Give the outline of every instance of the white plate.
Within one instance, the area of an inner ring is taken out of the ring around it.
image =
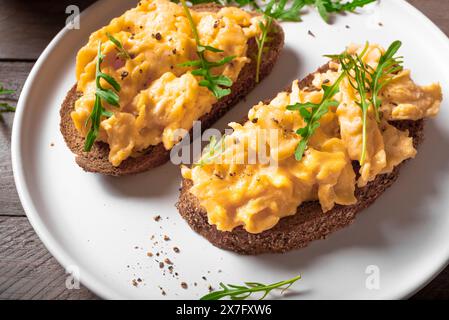
[[[34,228],[49,250],[64,267],[79,271],[81,282],[103,298],[133,298],[144,299],[175,298],[197,298],[206,293],[209,284],[215,287],[220,281],[238,284],[248,280],[268,283],[289,278],[299,273],[304,277],[294,286],[295,292],[285,297],[293,299],[325,298],[336,299],[404,298],[417,291],[447,265],[449,254],[449,122],[449,42],[445,35],[412,6],[401,0],[388,0],[361,10],[359,14],[338,15],[332,25],[326,25],[315,12],[305,13],[303,23],[285,23],[286,47],[273,72],[248,98],[246,103],[241,103],[215,126],[222,129],[232,119],[240,119],[256,101],[272,96],[296,78],[302,77],[325,62],[322,54],[339,52],[350,42],[363,43],[368,40],[387,46],[394,40],[402,39],[406,67],[412,68],[415,81],[424,84],[440,80],[446,97],[439,119],[428,121],[426,140],[416,159],[406,165],[398,182],[358,218],[353,225],[332,235],[325,241],[317,241],[305,249],[286,254],[245,257],[218,249],[192,231],[180,217],[175,207],[180,179],[179,169],[170,163],[144,174],[122,178],[112,178],[83,172],[76,164],[59,131],[59,107],[66,93],[73,84],[76,52],[86,41],[90,33],[137,2],[105,0],[97,3],[82,14],[80,31],[64,30],[56,36],[35,65],[23,89],[14,123],[12,142],[12,156],[15,179],[22,204]],[[147,256],[148,251],[157,252],[150,237],[154,234],[162,249],[175,264],[176,278],[160,269],[157,262]],[[378,266],[380,273],[380,288],[372,290],[366,287],[367,266]],[[144,281],[137,287],[132,286],[131,281],[139,277]],[[163,220],[157,223],[152,218],[159,213]],[[172,239],[168,243],[161,239],[165,233]],[[172,246],[178,246],[182,253],[174,254]],[[187,290],[180,288],[183,280],[190,286]],[[162,297],[159,286],[168,294]],[[309,29],[315,36],[308,35]]]

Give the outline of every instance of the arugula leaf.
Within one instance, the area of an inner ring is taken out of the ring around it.
[[[113,91],[111,90],[107,90],[97,89],[96,91],[96,95],[100,97],[101,99],[114,106],[119,106],[119,98],[117,94]]]
[[[106,34],[109,40],[115,45],[118,52],[117,56],[123,59],[124,60],[131,59],[131,57],[129,53],[125,50],[121,42],[110,34],[108,31]]]
[[[258,300],[262,300],[267,297],[270,292],[276,289],[282,289],[281,293],[288,289],[297,281],[302,278],[301,276],[297,276],[293,278],[288,280],[282,281],[268,285],[256,282],[245,282],[244,285],[237,285],[220,283],[221,290],[212,292],[202,297],[200,300],[218,300],[223,298],[228,297],[232,300],[244,300],[250,297],[253,293],[260,292],[264,292],[263,296]]]
[[[262,11],[264,15],[271,17],[274,19],[282,21],[288,21],[295,22],[300,21],[300,11],[307,3],[303,0],[294,0],[290,7],[286,8],[288,0],[271,0],[267,5],[263,11]]]
[[[2,114],[5,113],[11,113],[16,111],[16,107],[14,106],[8,105],[10,104],[3,102],[5,103],[0,103],[0,120],[3,120],[3,118]],[[5,95],[7,95],[15,93],[15,90],[5,89],[2,83],[0,83],[0,96]]]
[[[217,3],[223,5],[233,5],[243,6],[250,5],[262,13],[264,21],[260,21],[259,26],[262,32],[260,36],[255,38],[258,47],[258,51],[256,57],[256,83],[260,82],[260,70],[263,53],[267,51],[267,46],[271,39],[267,36],[271,32],[273,21],[275,20],[293,22],[301,21],[301,10],[306,6],[315,6],[324,21],[329,22],[329,15],[336,12],[351,11],[377,0],[354,0],[350,1],[342,0],[295,0],[291,1],[289,6],[287,6],[288,0],[271,0],[261,9],[255,0],[190,0],[191,5],[207,3]],[[200,45],[196,29],[192,21],[191,25],[197,42],[198,52],[203,52],[207,50],[214,52],[220,52],[216,48]],[[200,61],[191,62],[191,64],[181,64],[181,66],[185,66],[200,67],[205,57],[200,57]],[[188,10],[184,0],[180,0],[186,10]],[[212,87],[208,88],[213,92],[217,92]],[[189,21],[191,19],[190,14],[188,14]],[[171,1],[178,3],[176,0]],[[224,90],[226,93],[228,90]]]
[[[3,84],[1,82],[0,84],[0,95],[5,95],[14,94],[15,92],[15,90],[7,89],[5,89]]]
[[[206,45],[202,45],[200,42],[198,32],[188,7],[185,0],[181,0],[181,3],[185,11],[193,32],[197,47],[197,52],[199,59],[185,62],[177,65],[183,67],[193,67],[197,68],[190,73],[196,76],[201,76],[203,79],[199,81],[199,85],[208,88],[218,100],[231,93],[231,87],[233,83],[231,79],[224,75],[214,76],[211,71],[211,69],[225,65],[232,61],[236,56],[228,56],[216,62],[208,61],[205,56],[206,51],[217,53],[223,52],[223,50]]]
[[[248,5],[255,9],[259,9],[259,5],[253,0],[235,0],[236,3],[241,7]],[[232,4],[233,1],[231,0],[226,0],[226,4]]]
[[[102,104],[102,100],[115,107],[119,107],[119,97],[117,93],[121,90],[120,84],[111,76],[106,74],[101,71],[101,64],[103,61],[105,56],[101,52],[101,41],[98,46],[98,51],[96,67],[96,89],[94,106],[85,124],[87,126],[90,121],[91,125],[85,140],[84,149],[85,152],[89,152],[98,136],[102,116],[103,117],[112,117],[113,113],[105,109]],[[101,84],[101,79],[105,80],[109,84],[111,85],[113,89],[104,89]]]
[[[300,21],[300,10],[305,6],[304,0],[295,0],[288,9],[286,6],[288,0],[271,0],[262,11],[264,22],[259,21],[259,26],[262,32],[261,37],[256,37],[256,41],[258,48],[256,63],[256,83],[260,82],[260,70],[262,59],[262,55],[267,50],[266,46],[269,41],[268,35],[272,30],[272,25],[274,20],[289,21],[293,22],[296,21]]]
[[[219,53],[219,52],[223,52],[223,50],[218,49],[211,46],[203,45],[197,45],[197,51],[200,52],[209,51]]]
[[[315,5],[320,15],[324,21],[328,22],[329,20],[329,13],[327,8],[324,4],[324,0],[316,0],[315,3]]]
[[[377,123],[380,122],[380,111],[381,101],[379,97],[381,91],[393,78],[395,73],[403,69],[402,64],[402,57],[395,57],[395,55],[402,45],[401,41],[394,41],[380,58],[377,66],[375,69],[364,63],[362,59],[368,49],[369,44],[367,43],[363,51],[354,57],[346,52],[336,55],[326,55],[326,56],[339,62],[351,85],[358,93],[361,100],[356,102],[362,110],[362,121],[363,125],[362,132],[362,150],[360,163],[363,164],[366,158],[367,136],[367,115],[370,104],[372,105]]]
[[[367,80],[367,74],[364,68],[365,65],[361,59],[364,54],[364,52],[354,57],[346,52],[340,56],[339,60],[343,70],[343,74],[346,74],[352,87],[358,91],[360,99],[361,100],[356,102],[362,110],[362,151],[361,155],[360,164],[364,164],[366,158],[367,140],[367,116],[368,110],[370,103],[367,98],[367,90],[366,86]]]
[[[394,41],[389,47],[379,60],[378,67],[374,70],[367,67],[366,71],[371,75],[368,79],[368,84],[370,88],[372,96],[371,101],[374,107],[376,119],[377,122],[380,122],[380,110],[381,101],[379,97],[379,94],[383,87],[389,83],[393,78],[392,74],[396,73],[403,69],[402,64],[402,57],[394,57],[395,55],[402,45],[401,41]]]
[[[264,16],[265,22],[266,23],[260,22],[259,21],[259,26],[262,32],[261,36],[258,39],[256,36],[256,42],[258,49],[257,57],[256,62],[256,80],[255,78],[256,83],[260,83],[260,71],[262,60],[262,56],[264,52],[265,46],[268,39],[267,37],[273,21],[273,17],[266,15]]]
[[[377,0],[356,0],[348,1],[344,2],[344,1],[321,0],[323,3],[326,9],[326,11],[330,13],[335,12],[339,12],[348,11],[352,12],[356,9],[360,7],[362,7],[368,4],[375,2]]]
[[[330,14],[348,11],[352,12],[356,9],[377,1],[375,0],[294,0],[291,1],[291,5],[287,8],[287,0],[270,0],[266,5],[261,7],[256,0],[191,0],[189,1],[192,5],[208,3],[215,3],[223,5],[236,5],[240,7],[248,5],[256,9],[260,9],[262,13],[268,12],[271,13],[271,17],[280,21],[301,21],[300,12],[304,7],[309,6],[315,7],[324,21],[329,22],[329,18]],[[174,2],[178,3],[178,0],[171,0]]]
[[[217,140],[216,136],[211,136],[209,142],[210,143],[206,146],[202,155],[198,162],[193,164],[194,167],[199,166],[199,167],[203,167],[203,166],[211,163],[217,158],[223,154],[225,147],[225,139],[226,135],[223,135],[220,140]]]
[[[322,85],[323,91],[323,96],[321,102],[316,104],[311,102],[303,103],[297,103],[293,105],[287,106],[287,110],[298,110],[306,125],[302,128],[299,129],[295,132],[302,137],[295,151],[295,158],[298,162],[301,160],[307,147],[309,140],[313,135],[320,125],[319,121],[323,115],[327,113],[330,107],[336,107],[339,103],[332,99],[339,91],[339,85],[344,77],[344,73],[342,73],[332,86]]]

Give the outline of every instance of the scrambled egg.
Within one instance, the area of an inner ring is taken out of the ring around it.
[[[137,7],[112,20],[109,25],[93,33],[88,42],[78,53],[76,66],[77,88],[82,95],[75,104],[75,108],[71,115],[76,128],[82,135],[86,135],[88,130],[85,124],[92,110],[95,100],[95,70],[98,42],[102,41],[101,50],[105,57],[102,67],[103,72],[114,77],[121,84],[120,109],[104,104],[114,115],[108,119],[104,119],[101,123],[98,139],[109,144],[110,148],[109,160],[116,167],[124,160],[151,146],[162,142],[166,149],[171,149],[178,141],[174,132],[178,129],[190,130],[194,121],[209,112],[216,99],[207,88],[199,86],[199,78],[193,76],[186,67],[179,67],[180,63],[197,59],[196,45],[190,25],[182,7],[167,0],[142,0]],[[246,56],[248,39],[260,34],[257,18],[242,10],[230,7],[222,9],[216,13],[190,11],[197,27],[201,44],[224,50],[222,53],[207,52],[206,56],[209,61],[217,61],[226,56],[237,56],[232,62],[222,67],[213,69],[218,74],[223,74],[235,81],[244,65],[250,61]],[[117,57],[115,45],[107,37],[107,31],[120,41],[132,58],[125,61]]]
[[[239,225],[251,233],[259,233],[274,227],[281,218],[295,214],[298,206],[305,201],[318,200],[324,212],[331,210],[336,204],[349,205],[356,203],[355,186],[363,187],[378,175],[391,172],[401,162],[416,155],[412,139],[407,131],[401,131],[389,124],[387,120],[413,120],[435,116],[438,112],[442,97],[440,85],[418,86],[412,81],[408,70],[401,71],[380,93],[382,117],[381,122],[377,123],[372,107],[368,110],[367,125],[367,149],[366,160],[361,166],[358,180],[351,162],[360,160],[362,147],[362,110],[356,103],[358,94],[345,77],[340,84],[340,91],[333,97],[338,103],[338,107],[333,107],[320,119],[320,126],[312,137],[301,161],[297,161],[294,156],[295,149],[301,138],[294,132],[306,124],[297,111],[287,110],[287,106],[299,102],[319,103],[323,95],[322,84],[332,85],[341,73],[340,65],[332,61],[327,72],[314,75],[313,88],[299,89],[297,81],[293,82],[291,93],[282,92],[268,104],[260,103],[249,111],[247,122],[242,125],[235,123],[229,124],[234,130],[232,134],[224,137],[224,146],[220,160],[190,168],[182,167],[182,176],[193,181],[190,192],[196,196],[207,211],[209,223],[215,225],[220,231],[231,231]],[[384,50],[376,45],[371,45],[363,58],[365,62],[375,69]],[[267,147],[267,154],[277,161],[275,165],[258,160],[249,164],[249,152]],[[275,139],[266,139],[268,147],[256,138],[262,129],[272,129],[275,133]],[[362,48],[351,45],[347,50],[351,53],[360,53]]]

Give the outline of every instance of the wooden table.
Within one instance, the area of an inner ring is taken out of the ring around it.
[[[10,154],[10,138],[14,114],[6,114],[0,126],[0,299],[97,299],[95,295],[83,286],[78,290],[68,290],[65,285],[66,277],[65,271],[45,248],[28,222],[20,202],[14,185]],[[49,41],[63,26],[66,19],[65,8],[70,4],[77,4],[82,10],[95,0],[31,1],[19,0],[0,0],[0,70],[0,82],[17,91],[12,97],[10,103],[15,104],[22,87],[34,63]],[[449,1],[433,0],[408,0],[434,21],[445,33],[449,36]],[[413,297],[420,299],[449,299],[449,266],[426,287]]]

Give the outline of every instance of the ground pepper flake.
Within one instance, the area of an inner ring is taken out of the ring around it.
[[[126,71],[123,71],[121,74],[121,80],[123,80],[130,74]]]

